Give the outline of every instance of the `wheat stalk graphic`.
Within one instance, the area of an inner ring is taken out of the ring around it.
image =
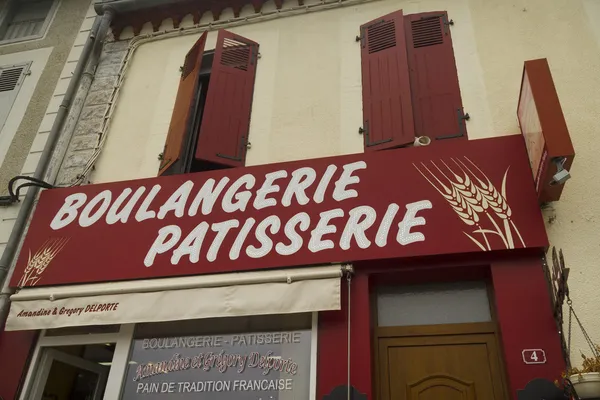
[[[515,248],[513,233],[518,237],[522,245],[525,246],[519,231],[511,218],[512,212],[507,200],[506,191],[506,185],[509,168],[505,172],[502,183],[502,187],[499,192],[489,178],[468,158],[464,156],[465,163],[462,159],[451,158],[451,166],[442,160],[438,162],[444,167],[442,168],[433,161],[430,162],[433,167],[431,169],[423,163],[419,166],[413,164],[417,170],[444,198],[458,216],[466,225],[476,227],[470,233],[462,232],[483,251],[492,250],[488,236],[498,236],[508,250]],[[481,240],[476,239],[476,235],[481,235]],[[489,222],[491,226],[483,227]]]
[[[55,257],[65,246],[69,240],[68,238],[56,238],[52,239],[49,239],[40,247],[36,253],[32,255],[30,249],[27,265],[23,274],[18,284],[19,287],[28,286],[35,286],[41,278],[41,276]]]

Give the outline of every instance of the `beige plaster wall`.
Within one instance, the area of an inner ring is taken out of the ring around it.
[[[20,124],[0,168],[0,195],[8,194],[7,184],[10,179],[21,172],[39,127],[45,115],[48,104],[52,101],[57,101],[53,95],[66,62],[76,62],[81,51],[70,54],[75,40],[80,31],[81,25],[87,13],[91,1],[85,0],[60,0],[56,15],[44,39],[21,42],[5,45],[0,45],[0,56],[19,53],[36,49],[53,48],[47,62]],[[0,2],[0,7],[4,7],[4,2]]]
[[[600,269],[596,264],[600,254],[600,180],[595,177],[600,171],[600,142],[596,131],[600,123],[600,3],[596,0],[455,0],[451,2],[438,0],[383,0],[228,28],[234,32],[259,42],[262,57],[258,65],[250,135],[252,146],[247,155],[247,165],[351,153],[362,151],[362,137],[356,133],[361,121],[360,51],[354,40],[360,24],[402,8],[406,14],[446,9],[455,23],[451,28],[464,108],[471,116],[468,126],[470,140],[519,133],[516,112],[523,61],[547,57],[577,153],[571,174],[573,178],[567,183],[562,200],[544,211],[551,243],[564,250],[568,266],[572,269],[570,284],[574,303],[592,336],[600,341],[599,295]],[[119,99],[109,126],[107,141],[92,176],[94,183],[155,176],[159,163],[157,156],[162,150],[176,93],[179,71],[184,55],[198,37],[199,33],[148,42],[135,51],[119,93]],[[587,350],[581,336],[577,332],[573,344],[574,351]],[[214,47],[216,33],[210,32],[207,48]],[[161,27],[161,31],[173,29],[168,20]],[[288,0],[282,10],[296,5]],[[190,26],[192,19],[185,19],[183,26]],[[141,33],[152,33],[149,26]]]

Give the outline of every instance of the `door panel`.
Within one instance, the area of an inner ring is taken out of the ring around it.
[[[411,400],[437,400],[441,399],[452,400],[476,400],[475,393],[474,381],[463,381],[455,377],[448,375],[432,375],[413,383],[409,383],[407,389],[407,398]]]
[[[37,372],[29,398],[33,400],[44,400],[48,398],[56,399],[60,400],[73,397],[97,400],[101,400],[106,384],[109,368],[105,366],[89,361],[55,349],[45,348],[40,363],[37,368]],[[72,379],[68,379],[66,372],[73,372],[72,376],[77,376],[79,383],[83,383],[85,387],[77,387],[76,382]],[[54,386],[60,388],[61,396],[53,392],[56,390],[46,391]]]
[[[386,338],[379,339],[379,353],[381,380],[381,400],[500,400],[505,398],[494,334],[472,334],[462,335]]]

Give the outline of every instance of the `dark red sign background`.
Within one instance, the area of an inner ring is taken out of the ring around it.
[[[37,278],[23,286],[33,286],[97,282],[248,270],[335,262],[479,252],[489,250],[547,246],[547,239],[534,187],[524,140],[520,135],[469,141],[448,141],[431,146],[401,149],[183,175],[47,190],[42,193],[10,284],[17,287],[27,267],[31,277],[33,267],[39,271]],[[77,220],[63,229],[52,230],[50,223],[68,195],[79,192],[87,194],[89,200],[102,191],[111,189],[114,199],[126,188],[151,187],[158,183],[163,187],[149,209],[157,210],[184,181],[192,180],[195,185],[188,201],[189,205],[206,179],[227,176],[233,181],[248,172],[256,177],[251,200],[244,212],[225,213],[220,207],[222,194],[210,215],[178,218],[171,211],[163,220],[153,219],[137,222],[133,217],[141,202],[134,208],[128,222],[109,225],[102,219],[88,227],[80,227]],[[144,265],[144,258],[155,240],[160,229],[168,225],[178,225],[182,230],[181,242],[190,231],[202,221],[213,223],[238,218],[241,227],[248,217],[256,218],[256,224],[248,236],[237,260],[229,260],[229,250],[240,228],[231,231],[223,242],[216,261],[206,261],[206,252],[215,234],[209,230],[202,246],[199,262],[193,264],[184,256],[176,266],[170,263],[172,251],[157,256],[151,268]],[[282,227],[276,235],[270,235],[275,243],[290,243],[283,231],[286,222],[299,212],[307,212],[312,220],[306,232],[298,231],[305,242],[299,251],[289,256],[281,256],[273,250],[262,258],[254,259],[247,256],[244,249],[249,245],[261,246],[254,234],[255,226],[268,216],[276,215],[281,219]],[[377,220],[365,233],[371,241],[370,247],[362,250],[353,239],[348,250],[342,250],[338,244],[350,210],[358,206],[371,206],[377,211]],[[317,173],[317,180],[306,192],[311,201],[302,207],[293,199],[290,207],[281,206],[280,201],[292,171],[301,167],[313,167]],[[426,219],[426,225],[413,227],[410,231],[423,233],[426,240],[403,245],[396,242],[396,234],[407,204],[429,199],[433,208],[419,211],[417,215]],[[310,233],[318,223],[321,212],[338,208],[344,210],[344,217],[330,220],[338,231],[322,238],[334,240],[334,248],[312,253],[308,248]],[[358,191],[358,197],[337,202],[332,197],[334,183],[339,177],[344,164],[363,160],[368,168],[354,172],[361,182],[347,187]],[[487,191],[492,202],[479,200],[487,209],[475,217],[467,211],[468,205],[445,192],[439,181],[451,189],[450,178],[460,190],[461,173],[468,188],[463,193],[463,200],[469,193],[482,193],[472,188],[474,183]],[[275,181],[282,189],[269,197],[277,199],[277,206],[255,210],[252,205],[256,190],[262,185],[265,173],[284,169],[289,177]],[[401,207],[392,224],[386,246],[380,248],[375,242],[375,236],[383,215],[391,202]],[[51,261],[31,266],[30,255],[35,255],[48,241],[68,239]],[[312,196],[321,176],[331,163],[338,167],[321,204],[312,201]],[[498,200],[506,171],[506,198]],[[495,230],[505,231],[506,226],[511,231],[503,237],[489,232]],[[474,173],[466,183],[463,172],[468,170]],[[491,215],[496,222],[496,228],[490,220]]]

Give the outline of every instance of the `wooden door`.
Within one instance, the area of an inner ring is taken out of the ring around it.
[[[496,344],[496,339],[493,333],[471,334],[396,337],[379,337],[378,342],[378,352],[380,381],[380,400],[501,400],[505,399],[500,360]]]

